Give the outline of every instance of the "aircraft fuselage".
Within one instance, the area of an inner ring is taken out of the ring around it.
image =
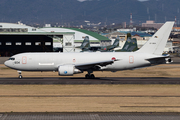
[[[90,63],[102,61],[107,60],[115,60],[114,63],[107,65],[101,68],[100,70],[107,71],[116,71],[121,70],[132,69],[137,68],[143,66],[149,66],[151,63],[145,59],[153,57],[153,55],[149,54],[130,52],[117,53],[115,52],[100,52],[94,53],[95,52],[91,53],[43,53],[24,53],[12,56],[11,58],[14,58],[14,60],[9,60],[5,62],[5,65],[13,69],[19,70],[22,71],[57,71],[59,66],[68,65],[73,65]]]

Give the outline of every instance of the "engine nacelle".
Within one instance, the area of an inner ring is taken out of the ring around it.
[[[74,65],[63,65],[58,67],[58,72],[60,76],[73,76],[73,74],[78,73],[82,73],[82,72],[74,67]]]
[[[171,58],[167,58],[165,59],[167,64],[170,63],[174,62],[173,61]]]

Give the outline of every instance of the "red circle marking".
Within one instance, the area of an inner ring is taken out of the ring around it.
[[[112,60],[116,60],[115,56],[114,58],[113,56]]]
[[[103,49],[106,50],[106,48]]]

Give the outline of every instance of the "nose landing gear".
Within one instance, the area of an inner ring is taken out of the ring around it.
[[[16,71],[19,73],[19,77],[17,78],[22,79],[21,71]]]

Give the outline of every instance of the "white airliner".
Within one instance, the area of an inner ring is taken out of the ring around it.
[[[133,69],[145,67],[153,65],[169,63],[172,62],[169,56],[167,55],[162,55],[165,46],[172,29],[174,22],[166,22],[154,35],[142,48],[135,52],[92,52],[70,53],[24,53],[15,55],[10,58],[4,63],[6,66],[19,71],[19,78],[22,78],[21,71],[58,71],[59,75],[62,76],[72,76],[73,74],[82,73],[87,70],[88,74],[84,77],[89,78],[94,78],[93,71],[109,71],[116,72],[114,71]]]

